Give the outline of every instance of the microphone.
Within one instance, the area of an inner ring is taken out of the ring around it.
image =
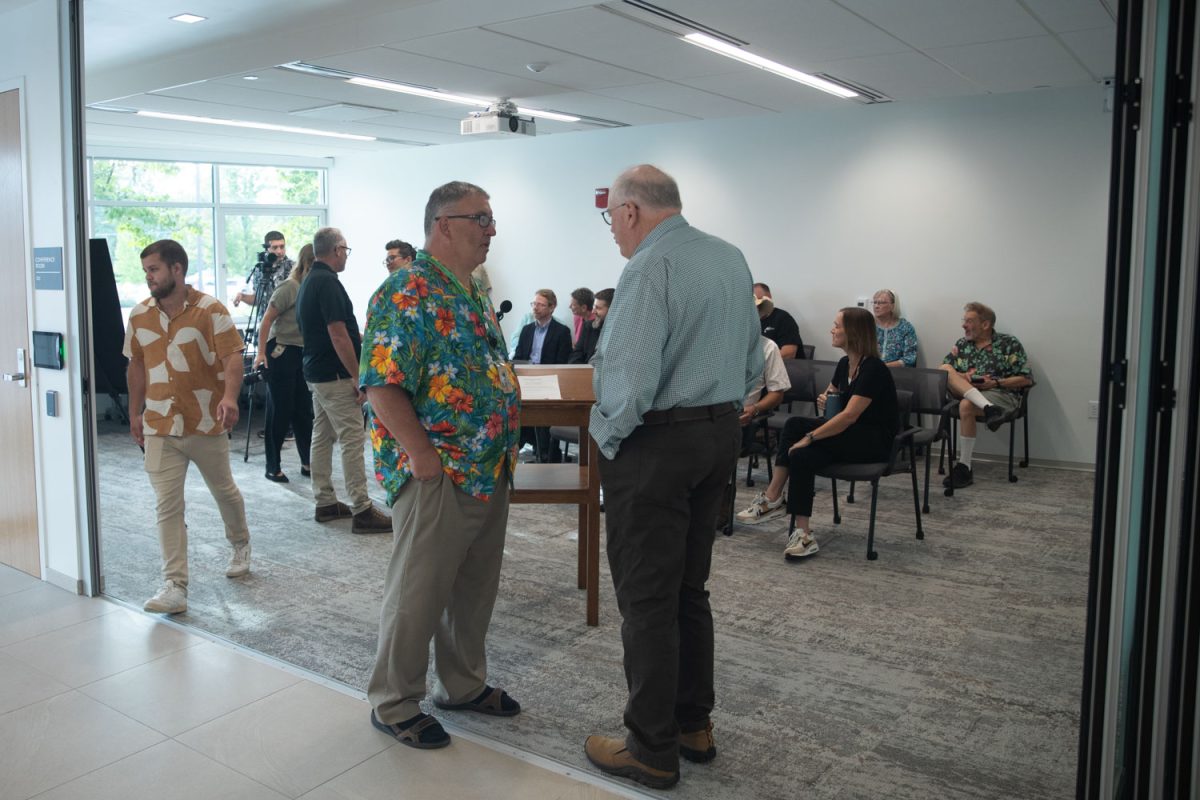
[[[508,300],[503,300],[500,305],[497,315],[497,321],[502,320],[505,314],[512,310],[512,303]]]

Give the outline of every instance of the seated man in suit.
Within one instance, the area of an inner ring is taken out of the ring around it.
[[[557,302],[555,293],[549,289],[539,289],[535,294],[531,307],[534,320],[522,329],[513,358],[517,362],[525,361],[535,364],[568,364],[572,346],[570,329],[553,318]],[[561,449],[552,448],[548,428],[522,427],[521,444],[534,444],[539,462],[561,462]]]

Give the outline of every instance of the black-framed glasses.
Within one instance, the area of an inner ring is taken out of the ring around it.
[[[438,218],[457,219],[467,219],[474,220],[483,230],[496,224],[496,218],[490,214],[482,213],[476,214],[466,214],[444,215],[439,216]]]
[[[602,219],[606,225],[612,225],[612,212],[619,208],[631,204],[628,200],[610,209],[606,209],[600,212]]]
[[[344,250],[347,256],[352,252],[352,248],[349,247],[344,244],[336,246],[340,249]]]

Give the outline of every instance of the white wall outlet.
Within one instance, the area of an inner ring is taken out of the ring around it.
[[[871,297],[861,296],[857,298],[857,306],[871,311]]]
[[[1088,419],[1098,419],[1099,415],[1099,401],[1088,401],[1088,411],[1087,415]]]

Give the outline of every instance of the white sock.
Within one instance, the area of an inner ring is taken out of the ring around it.
[[[976,440],[976,437],[967,437],[960,434],[959,439],[959,448],[958,461],[966,466],[968,469],[971,468],[973,452]]]
[[[983,409],[992,404],[985,398],[979,390],[975,388],[971,388],[964,394],[964,398],[968,400],[978,408]]]

